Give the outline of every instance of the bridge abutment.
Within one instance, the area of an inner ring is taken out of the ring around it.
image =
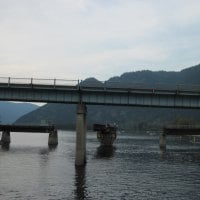
[[[77,111],[76,128],[76,150],[75,165],[80,166],[85,164],[86,162],[86,136],[87,126],[86,122],[87,108],[85,104],[78,104],[77,107]]]
[[[1,140],[1,144],[4,145],[9,145],[11,141],[10,136],[10,131],[3,131],[2,133]]]
[[[57,145],[58,143],[58,137],[57,130],[54,130],[50,132],[49,135],[48,141],[48,145],[53,146]]]

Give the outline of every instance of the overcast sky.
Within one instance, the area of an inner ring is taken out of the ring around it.
[[[105,80],[113,76],[120,75],[125,72],[147,69],[154,70],[180,70],[200,63],[200,0],[88,0],[0,0],[0,76],[23,77],[78,79],[84,79],[88,77],[95,77],[100,80]]]

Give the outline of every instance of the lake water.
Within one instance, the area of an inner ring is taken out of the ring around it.
[[[124,200],[128,199],[145,200],[159,200],[163,199],[176,200],[200,200],[200,144],[195,144],[168,138],[167,145],[167,151],[164,153],[160,152],[158,145],[159,141],[158,136],[133,136],[129,134],[119,135],[113,148],[101,148],[96,138],[96,134],[91,132],[87,133],[87,163],[85,168],[75,168],[74,164],[75,146],[75,132],[63,131],[58,131],[59,143],[56,149],[49,149],[47,144],[48,138],[48,134],[28,133],[11,133],[11,138],[12,142],[9,149],[0,149],[0,200],[7,200],[17,199],[24,200],[30,200],[34,199],[39,200],[69,200]]]

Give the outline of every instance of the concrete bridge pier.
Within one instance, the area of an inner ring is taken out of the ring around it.
[[[165,133],[161,133],[160,136],[160,142],[159,140],[160,144],[160,148],[161,150],[165,150],[166,148],[166,134]]]
[[[11,141],[10,136],[10,131],[3,131],[2,134],[1,139],[0,143],[1,141],[1,145],[9,145]]]
[[[49,133],[48,144],[50,146],[56,146],[58,143],[58,137],[57,130],[54,130]]]
[[[77,111],[76,128],[76,150],[75,165],[78,166],[85,165],[86,161],[86,133],[87,127],[86,120],[87,108],[85,104],[78,104],[77,107]]]

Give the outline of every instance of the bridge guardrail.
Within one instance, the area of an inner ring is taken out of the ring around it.
[[[20,78],[4,77],[0,77],[0,83],[7,84],[8,86],[13,84],[34,85],[41,85],[58,86],[77,86],[79,84],[79,80],[74,80],[58,79],[47,79],[31,78]]]
[[[153,90],[162,91],[177,91],[199,92],[200,94],[200,85],[189,85],[181,84],[175,85],[171,84],[159,83],[154,84],[154,83],[147,84],[130,82],[111,81],[104,81],[88,80],[84,81],[80,80],[55,79],[50,79],[28,78],[20,78],[4,77],[0,77],[0,84],[4,84],[10,86],[17,84],[22,85],[33,87],[34,86],[48,86],[56,88],[57,87],[68,86],[77,87],[77,89],[87,89],[108,90],[121,90],[119,89],[126,90],[150,90],[155,91]]]
[[[61,86],[76,86],[78,84],[78,80],[73,80],[57,79],[41,79],[36,78],[32,79],[32,84],[39,85],[46,85]]]
[[[181,84],[173,85],[175,84],[156,83],[152,83],[148,84],[131,82],[127,82],[111,81],[97,81],[99,82],[93,81],[89,81],[85,82],[83,81],[80,85],[81,88],[84,89],[92,88],[97,89],[112,90],[110,89],[117,90],[115,89],[121,90],[119,89],[126,90],[149,90],[154,91],[152,90],[159,91],[175,91],[179,92],[183,91],[192,92],[200,92],[200,85],[189,85]]]

